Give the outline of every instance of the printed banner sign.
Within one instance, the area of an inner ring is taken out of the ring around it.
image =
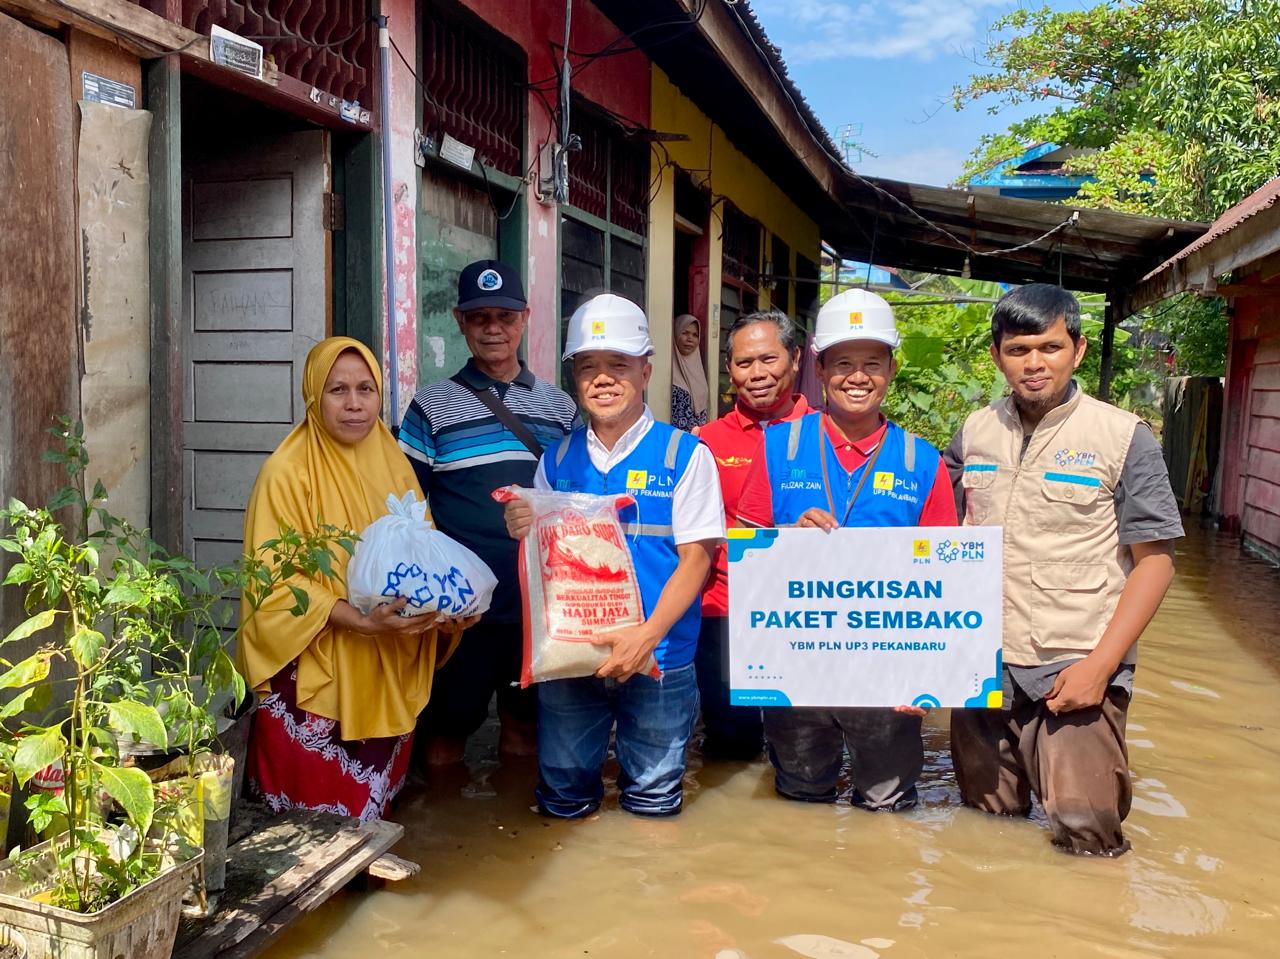
[[[728,533],[730,672],[731,700],[734,705],[854,707],[901,705],[998,708],[1001,704],[1002,572],[1002,532],[998,527],[845,528],[829,533],[812,529],[731,529]]]

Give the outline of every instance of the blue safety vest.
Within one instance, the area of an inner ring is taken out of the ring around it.
[[[826,432],[821,413],[816,412],[792,421],[766,427],[764,438],[766,463],[771,490],[774,525],[793,526],[805,511],[814,507],[833,512],[838,520],[842,518],[867,466],[866,462],[851,473],[844,469]],[[940,454],[929,443],[889,422],[871,476],[863,484],[844,524],[850,527],[899,527],[917,525],[926,499],[937,476]],[[822,458],[826,456],[826,478],[831,484],[830,499],[825,485]]]
[[[580,427],[543,456],[543,467],[547,483],[555,491],[597,494],[629,494],[637,502],[619,512],[637,574],[645,617],[651,616],[662,591],[678,564],[678,554],[673,531],[673,502],[676,483],[684,473],[699,442],[690,434],[655,421],[633,451],[604,474],[590,460],[585,427]],[[695,600],[654,651],[660,669],[675,669],[693,661],[701,620],[701,603]]]

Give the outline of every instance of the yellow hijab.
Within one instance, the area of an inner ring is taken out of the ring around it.
[[[338,721],[342,740],[395,736],[409,732],[429,697],[437,655],[437,630],[430,630],[418,636],[366,636],[328,624],[333,606],[348,594],[343,579],[349,556],[335,544],[334,578],[309,579],[299,574],[280,584],[251,619],[247,602],[242,599],[241,616],[246,623],[237,650],[239,668],[254,691],[268,692],[270,679],[286,665],[297,661],[297,706],[311,713]],[[315,345],[306,358],[303,380],[305,417],[262,466],[247,506],[244,539],[246,554],[277,535],[281,522],[303,533],[316,529],[317,521],[358,532],[386,512],[385,497],[413,490],[420,499],[423,495],[411,466],[380,418],[366,437],[355,445],[339,442],[325,430],[318,405],[328,376],[339,355],[353,350],[366,361],[381,395],[382,383],[379,363],[363,344],[348,337],[331,337]],[[302,587],[311,598],[303,616],[292,616],[294,601],[288,585]]]

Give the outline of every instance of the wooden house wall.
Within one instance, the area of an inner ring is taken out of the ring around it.
[[[1244,541],[1270,557],[1280,559],[1280,297],[1237,298],[1232,321],[1231,355],[1229,359],[1228,404],[1224,457],[1221,509],[1230,521],[1237,518]]]

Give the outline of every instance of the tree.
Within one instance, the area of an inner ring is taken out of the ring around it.
[[[996,22],[984,56],[992,69],[953,91],[957,109],[994,95],[993,114],[1006,104],[1043,103],[1045,110],[981,141],[970,160],[964,179],[1022,153],[1027,143],[1051,142],[1090,151],[1069,160],[1065,172],[1091,176],[1073,202],[1130,212],[1189,219],[1212,219],[1277,174],[1280,162],[1280,0],[1109,0],[1084,10],[1019,9]]]

